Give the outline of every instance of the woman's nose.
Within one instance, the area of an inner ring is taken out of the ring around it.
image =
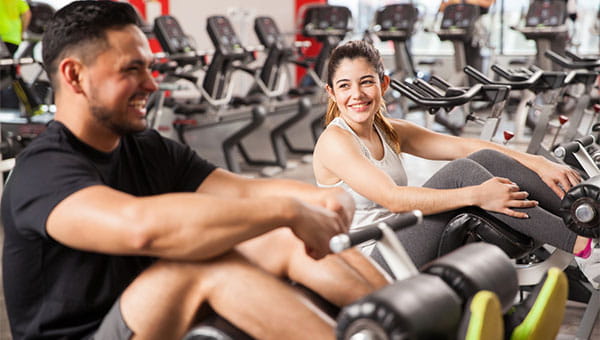
[[[354,98],[360,98],[362,96],[362,92],[360,88],[360,86],[353,86],[351,90],[351,97]]]

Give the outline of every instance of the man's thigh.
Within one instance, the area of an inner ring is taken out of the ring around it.
[[[98,330],[91,337],[92,340],[128,340],[133,336],[133,332],[126,324],[122,315],[120,305],[120,298],[114,304],[103,320]]]

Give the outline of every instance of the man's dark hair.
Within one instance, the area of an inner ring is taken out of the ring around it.
[[[100,51],[107,48],[106,31],[110,29],[118,29],[127,25],[140,25],[140,20],[134,8],[128,3],[109,1],[75,1],[57,11],[47,26],[43,39],[43,60],[48,76],[52,79],[57,70],[59,62],[67,52],[77,51],[83,59],[87,62]]]

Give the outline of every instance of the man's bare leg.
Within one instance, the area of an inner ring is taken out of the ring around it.
[[[303,243],[294,236],[292,232],[284,228],[280,228],[238,245],[237,249],[252,261],[266,270],[280,277],[286,277],[303,285],[318,293],[327,300],[339,306],[344,306],[388,284],[389,280],[370,260],[355,249],[347,251],[337,255],[330,255],[318,261],[314,260],[306,255]],[[276,254],[279,256],[269,256],[265,254]]]
[[[199,307],[203,302],[208,302],[214,310],[229,321],[255,338],[262,339],[334,339],[333,320],[315,312],[312,305],[303,300],[294,289],[275,277],[250,263],[238,253],[231,253],[206,263],[190,263],[159,261],[141,274],[125,291],[121,297],[121,310],[125,321],[135,334],[133,339],[181,339],[190,326]]]

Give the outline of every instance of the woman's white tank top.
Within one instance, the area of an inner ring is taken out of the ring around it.
[[[388,174],[398,186],[403,186],[407,185],[407,178],[406,173],[401,155],[396,153],[390,145],[382,132],[376,127],[377,134],[382,142],[384,149],[384,157],[380,160],[373,158],[369,150],[356,134],[341,117],[337,117],[328,124],[331,125],[336,125],[348,131],[355,137],[359,144],[362,154],[369,159],[371,163]],[[324,185],[317,182],[317,185],[321,187],[341,187],[351,195],[355,202],[356,208],[351,227],[353,229],[359,229],[363,226],[379,222],[393,214],[391,211],[361,195],[355,191],[343,181],[330,185]]]

